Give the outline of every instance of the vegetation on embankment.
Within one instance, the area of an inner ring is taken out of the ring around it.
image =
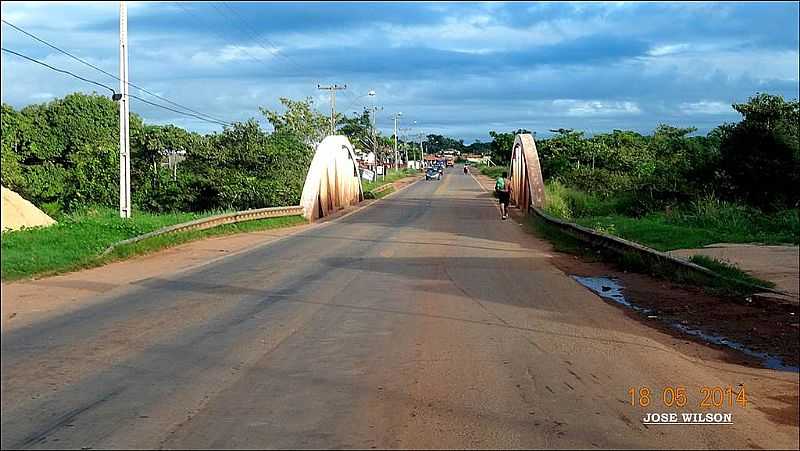
[[[554,216],[662,251],[700,247],[714,243],[800,244],[800,102],[766,94],[757,94],[746,103],[731,105],[743,117],[739,122],[722,124],[703,136],[694,135],[696,129],[660,125],[649,135],[619,130],[587,137],[581,132],[561,128],[550,138],[537,140],[537,148],[546,185],[546,211]],[[494,133],[491,146],[495,162],[508,162],[513,133]],[[747,275],[706,259],[697,259],[699,264],[746,281]],[[493,177],[503,169],[484,168],[483,173]],[[626,257],[630,266],[637,266],[636,258]]]
[[[375,189],[385,185],[407,177],[419,174],[418,170],[410,169],[389,169],[385,177],[376,175],[374,181],[366,181],[362,180],[362,188],[366,199],[371,199],[380,198],[392,192],[393,188],[388,188],[379,192],[374,192]]]
[[[298,225],[307,222],[301,216],[295,216],[263,219],[219,226],[209,229],[172,233],[117,247],[108,255],[100,255],[112,244],[169,226],[221,213],[224,211],[197,213],[156,213],[135,211],[131,219],[121,219],[117,211],[104,207],[82,208],[72,213],[55,213],[58,224],[45,228],[38,228],[2,233],[2,280],[9,281],[32,277],[50,275],[98,266],[113,261],[144,254],[191,241],[208,237]],[[392,192],[391,188],[373,194],[371,190],[418,173],[414,169],[390,170],[385,178],[363,184],[365,194],[372,198],[380,198]]]
[[[677,283],[693,285],[701,287],[710,294],[724,296],[746,296],[760,290],[752,286],[773,288],[775,284],[754,277],[731,265],[712,258],[695,256],[691,261],[722,276],[721,278],[710,276],[688,269],[676,269],[674,265],[667,264],[659,260],[634,251],[620,254],[607,249],[595,247],[570,235],[536,215],[526,217],[526,225],[534,233],[547,239],[557,251],[583,256],[591,261],[607,261],[615,264],[623,270],[647,274]]]
[[[628,214],[632,200],[626,196],[602,197],[567,187],[558,181],[546,183],[546,202],[545,211],[554,216],[606,233],[645,245],[660,251],[702,247],[709,244],[724,243],[800,244],[800,210],[789,209],[766,213],[750,206],[723,201],[709,197],[699,199],[661,211],[653,211],[637,217]]]
[[[294,225],[305,221],[299,217],[272,218],[222,226],[207,230],[183,232],[152,238],[118,248],[106,256],[99,257],[112,244],[168,226],[194,220],[221,212],[205,213],[163,213],[159,214],[136,211],[130,219],[121,219],[117,211],[107,208],[91,208],[56,217],[58,224],[45,228],[37,228],[3,233],[0,242],[2,247],[1,262],[2,280],[7,281],[30,277],[48,275],[101,265],[110,261],[150,252],[206,236],[233,233]]]
[[[495,179],[500,176],[501,176],[504,171],[508,171],[508,168],[505,166],[490,166],[483,164],[479,164],[475,166],[481,171],[479,172],[491,178]]]

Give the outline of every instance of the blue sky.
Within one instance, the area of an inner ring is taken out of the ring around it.
[[[659,123],[695,127],[702,133],[723,122],[739,120],[729,104],[744,101],[757,91],[798,98],[800,9],[797,2],[773,3],[522,3],[365,3],[129,2],[130,81],[170,99],[228,121],[256,118],[266,125],[257,107],[279,108],[278,97],[313,97],[321,112],[328,112],[328,94],[317,90],[317,84],[347,84],[348,89],[337,96],[337,110],[349,114],[371,105],[382,106],[377,126],[391,134],[391,113],[402,111],[401,127],[413,127],[408,133],[440,133],[470,141],[489,141],[488,131],[526,128],[546,137],[549,129],[565,127],[593,133],[628,128],[649,134]],[[2,18],[114,74],[118,72],[118,2],[2,2]],[[50,100],[74,91],[90,92],[98,88],[2,53],[2,101],[17,107]],[[118,82],[72,60],[2,24],[2,46],[115,87]],[[149,123],[172,123],[201,132],[217,131],[221,127],[133,101],[132,108]],[[365,96],[370,89],[378,94],[373,98]]]

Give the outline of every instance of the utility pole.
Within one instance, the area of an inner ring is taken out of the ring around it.
[[[403,151],[404,149],[404,157],[407,164],[409,160],[408,157],[408,143],[404,141]],[[412,129],[408,127],[404,128],[400,128],[400,132],[404,133],[404,136],[407,136],[409,131]]]
[[[424,150],[422,137],[423,135],[421,132],[418,136],[420,146],[421,156],[421,166],[424,170],[425,162],[424,157],[425,155]]]
[[[343,90],[347,88],[346,83],[343,87],[335,84],[330,86],[322,86],[318,84],[318,90],[326,90],[330,91],[331,107],[331,135],[335,135],[335,108],[336,90]]]
[[[397,112],[394,116],[394,150],[395,170],[399,169],[398,161],[397,138],[397,132],[398,134],[397,127],[397,122],[398,118],[402,115],[402,112]]]
[[[119,72],[121,97],[119,106],[120,144],[120,218],[131,218],[131,195],[130,162],[129,119],[128,57],[127,28],[127,7],[125,1],[120,1],[120,29],[119,33],[120,49]]]
[[[378,152],[378,148],[376,132],[376,115],[377,111],[382,111],[383,107],[372,106],[370,110],[371,112],[371,118],[372,126],[371,131],[373,152],[377,158]]]

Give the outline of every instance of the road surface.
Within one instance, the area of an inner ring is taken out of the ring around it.
[[[797,426],[758,406],[774,390],[797,395],[796,375],[748,368],[686,355],[669,343],[674,341],[601,300],[549,263],[548,246],[511,220],[501,222],[493,198],[458,167],[447,170],[443,181],[423,181],[354,214],[194,270],[147,279],[81,309],[8,331],[2,341],[2,448],[517,448],[521,447],[596,448],[687,448],[798,447]],[[746,381],[752,404],[719,409],[733,414],[733,425],[642,425],[646,412],[668,412],[673,409],[631,406],[628,388],[648,386],[655,392],[669,386],[688,386],[688,411],[700,412],[700,386],[733,386]]]

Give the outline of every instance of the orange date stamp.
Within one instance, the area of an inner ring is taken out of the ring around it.
[[[664,407],[669,408],[682,408],[686,407],[702,409],[715,409],[740,407],[745,409],[748,403],[746,390],[743,384],[736,387],[729,386],[702,386],[697,389],[697,405],[688,406],[690,403],[687,388],[683,386],[667,386],[660,390],[655,391],[646,386],[630,387],[628,391],[629,402],[633,407],[652,408]]]

